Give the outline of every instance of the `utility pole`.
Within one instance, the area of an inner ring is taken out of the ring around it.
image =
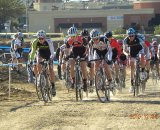
[[[28,10],[29,4],[29,0],[26,0],[26,33],[30,32],[29,31],[29,23]]]

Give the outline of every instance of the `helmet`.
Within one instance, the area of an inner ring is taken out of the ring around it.
[[[158,47],[158,45],[157,41],[153,41],[152,44],[153,47]]]
[[[87,29],[83,29],[80,34],[82,36],[89,36],[89,33]]]
[[[123,40],[119,39],[118,38],[117,42],[121,47],[123,44]]]
[[[136,32],[135,31],[133,28],[129,28],[127,31],[127,34],[130,35],[135,35]]]
[[[93,29],[90,33],[90,37],[93,38],[98,38],[100,36],[100,32],[95,29]]]
[[[23,33],[22,32],[18,32],[15,36],[20,37],[18,38],[22,38],[23,37]]]
[[[70,27],[67,32],[69,36],[76,36],[78,32],[77,33],[77,28],[73,26],[74,27]]]
[[[138,33],[138,37],[144,41],[145,41],[145,36],[142,34]]]
[[[39,30],[37,33],[37,38],[45,38],[46,36],[46,34],[44,30]]]
[[[157,41],[157,38],[152,38],[152,42],[155,41]]]
[[[106,32],[103,34],[108,38],[112,37],[112,32],[110,31]]]

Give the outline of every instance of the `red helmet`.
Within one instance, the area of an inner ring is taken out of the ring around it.
[[[121,47],[123,44],[123,40],[119,39],[118,38],[117,42]]]

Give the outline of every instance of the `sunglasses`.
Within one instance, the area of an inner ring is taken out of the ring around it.
[[[134,35],[129,35],[129,37],[134,37]]]
[[[44,40],[44,38],[39,38],[39,40]]]

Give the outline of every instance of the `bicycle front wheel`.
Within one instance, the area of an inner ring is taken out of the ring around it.
[[[105,86],[105,79],[104,79],[102,70],[101,69],[96,72],[95,80],[95,84],[97,96],[100,102],[104,103],[109,99],[108,96],[108,94],[111,92],[106,91],[104,84]]]
[[[35,83],[37,96],[39,100],[42,100],[42,95],[40,87],[38,82],[39,82],[41,81],[37,81],[37,77],[35,77]]]
[[[46,73],[42,72],[40,75],[40,85],[42,96],[44,102],[48,102],[49,97],[48,96],[48,92],[49,94],[47,84],[47,77]]]
[[[78,101],[78,99],[83,100],[83,95],[82,82],[82,78],[81,74],[79,70],[77,70],[76,73],[75,84],[76,82],[76,101]]]

